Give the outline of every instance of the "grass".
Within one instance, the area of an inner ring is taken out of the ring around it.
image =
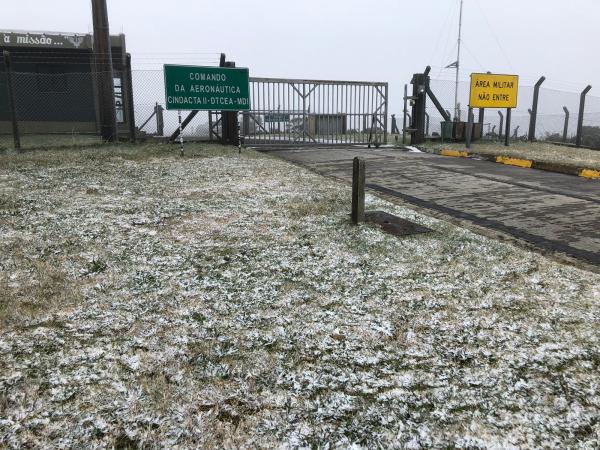
[[[559,164],[579,168],[586,168],[600,170],[600,151],[594,150],[562,146],[541,142],[530,143],[526,142],[515,142],[511,143],[510,147],[506,147],[501,143],[493,143],[473,142],[470,152],[485,155],[506,156],[555,164]],[[443,149],[466,150],[464,143],[449,143],[445,144],[438,143],[427,145],[434,149]]]
[[[183,159],[177,146],[150,144],[3,153],[0,161],[0,447],[230,448],[317,447],[430,447],[437,448],[528,447],[595,447],[597,442],[600,292],[599,276],[487,238],[367,195],[367,208],[384,210],[432,228],[434,233],[397,239],[369,225],[354,226],[349,221],[350,187],[272,157],[249,150],[197,144],[187,146]]]
[[[28,149],[51,148],[75,148],[83,146],[97,146],[102,144],[101,138],[97,135],[90,135],[74,133],[72,134],[22,134],[20,137],[21,149]],[[14,149],[14,144],[13,135],[0,135],[0,151]]]

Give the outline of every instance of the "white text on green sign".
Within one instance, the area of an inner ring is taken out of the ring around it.
[[[249,79],[248,68],[227,68],[188,66],[164,65],[166,108],[172,110],[227,110],[231,111],[248,110],[250,106],[249,95]]]

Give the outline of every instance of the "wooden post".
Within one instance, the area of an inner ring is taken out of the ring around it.
[[[164,125],[163,112],[163,108],[160,104],[156,103],[155,108],[156,115],[157,131],[157,135],[160,136],[164,136]]]
[[[14,86],[12,75],[11,59],[9,51],[4,51],[3,53],[6,70],[7,84],[8,96],[9,108],[11,116],[14,144],[16,151],[21,149],[20,137],[17,118],[16,109]]]
[[[352,211],[351,218],[353,223],[357,224],[364,221],[365,201],[365,160],[356,156],[353,161],[353,171],[352,194]]]
[[[108,17],[106,0],[92,0],[93,29],[94,29],[93,40],[94,38],[93,47],[94,58],[97,70],[98,90],[100,110],[101,133],[103,141],[108,142],[114,142],[118,140],[116,117],[116,109],[114,95],[114,88],[113,69]]]

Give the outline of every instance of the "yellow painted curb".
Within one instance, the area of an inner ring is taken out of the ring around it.
[[[468,157],[468,153],[465,151],[461,151],[445,149],[441,151],[441,155],[443,156],[462,157]]]
[[[529,160],[513,158],[501,156],[497,156],[496,158],[496,162],[499,163],[516,166],[526,168],[531,168],[533,164],[533,161]]]
[[[591,179],[596,179],[600,178],[600,171],[591,169],[584,169],[580,172],[579,176]]]

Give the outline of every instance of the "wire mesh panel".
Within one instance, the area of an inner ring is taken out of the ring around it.
[[[387,123],[388,87],[387,83],[305,80],[268,78],[250,78],[251,111],[242,112],[242,134],[246,144],[255,145],[361,145],[371,143],[385,143],[387,136]]]
[[[580,93],[563,91],[542,87],[539,94],[538,109],[535,131],[535,139],[548,141],[574,143],[576,135],[579,115]],[[454,100],[456,85],[454,80],[445,80],[431,79],[430,87],[444,109],[457,121],[464,122],[468,121],[468,105],[470,82],[461,80],[458,85],[458,109],[455,109]],[[527,140],[531,115],[529,111],[532,107],[534,90],[533,86],[519,85],[518,107],[511,112],[511,122],[510,137],[514,140]],[[583,118],[582,145],[600,149],[600,96],[586,95],[585,110]],[[482,129],[482,139],[495,140],[504,135],[506,124],[506,110],[486,109],[483,114]],[[432,102],[428,100],[426,106],[426,135],[430,138],[440,138],[442,134],[442,123],[444,119]],[[401,133],[403,112],[395,115],[399,130]],[[474,121],[479,122],[479,110],[474,109]],[[410,122],[410,106],[407,118],[407,129]],[[409,91],[413,88],[409,84]],[[499,130],[502,123],[503,129]]]
[[[97,122],[97,103],[95,99],[95,82],[93,73],[46,73],[12,72],[12,81],[14,100],[14,110],[18,124],[21,144],[23,148],[46,146],[80,145],[100,143]],[[7,77],[2,75],[0,85],[0,145],[8,148],[12,147],[12,116],[9,104]],[[124,120],[124,110],[121,102],[121,120]]]
[[[164,75],[162,70],[132,70],[134,104],[135,108],[135,119],[139,135],[161,136],[171,136],[179,127],[177,110],[165,110],[165,98]],[[193,118],[185,128],[182,135],[187,139],[200,140],[210,140],[214,138],[210,132],[211,121],[209,111],[200,111],[194,114]],[[184,118],[190,113],[186,112],[182,114]]]

